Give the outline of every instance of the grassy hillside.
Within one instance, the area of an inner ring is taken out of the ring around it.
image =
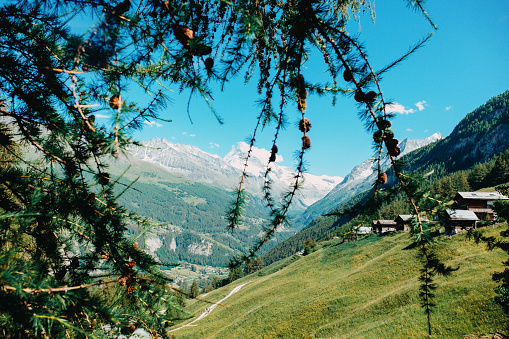
[[[426,337],[426,319],[418,297],[418,273],[420,268],[416,250],[407,248],[411,240],[406,232],[382,237],[372,235],[360,241],[340,244],[335,240],[324,243],[319,250],[305,257],[294,256],[275,263],[254,274],[208,294],[203,298],[213,301],[218,301],[228,294],[234,287],[247,282],[241,290],[224,301],[227,307],[218,307],[206,317],[186,327],[170,333],[179,338],[415,338]],[[432,315],[433,338],[460,338],[464,335],[490,333],[497,331],[508,332],[508,323],[499,306],[493,302],[495,284],[491,279],[491,273],[502,269],[501,262],[506,259],[500,251],[487,252],[483,247],[466,240],[464,233],[450,239],[441,238],[437,246],[441,248],[438,252],[447,264],[459,266],[459,270],[450,277],[437,277],[436,306]],[[187,309],[196,316],[211,305],[193,301]]]

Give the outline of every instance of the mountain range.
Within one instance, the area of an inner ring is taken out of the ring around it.
[[[164,139],[155,138],[147,141],[142,141],[143,147],[134,147],[130,149],[130,156],[143,161],[159,165],[174,174],[202,183],[217,187],[232,192],[238,185],[242,172],[249,148],[248,144],[244,142],[238,142],[224,158],[203,151],[195,146],[176,144]],[[303,186],[296,198],[295,203],[292,207],[292,211],[302,211],[315,202],[321,199],[332,189],[344,179],[338,176],[333,176],[305,174],[305,181]],[[247,170],[249,176],[246,180],[246,190],[255,197],[262,198],[264,177],[270,152],[266,150],[253,147]],[[270,163],[271,169],[269,176],[275,194],[279,195],[287,189],[294,172],[292,168],[278,165],[277,162]]]
[[[248,204],[241,228],[232,232],[227,232],[224,217],[233,197],[231,192],[238,184],[249,148],[249,144],[238,142],[224,158],[205,152],[194,146],[173,143],[165,139],[155,139],[142,142],[143,146],[130,148],[127,157],[110,164],[110,173],[122,177],[126,184],[132,181],[134,190],[127,190],[119,199],[126,207],[162,224],[145,232],[145,248],[164,262],[175,262],[184,261],[197,264],[217,266],[225,265],[235,253],[246,252],[261,233],[269,218],[268,211],[264,205],[262,191],[267,160],[271,156],[269,151],[254,147],[250,156],[245,187],[249,195]],[[342,201],[371,185],[373,180],[372,159],[355,167],[347,177],[305,174],[305,181],[296,198],[291,213],[293,223],[291,228],[280,228],[276,237],[264,246],[262,253],[296,233],[304,225],[303,220],[325,212],[328,205],[336,202],[337,195],[345,195]],[[278,158],[271,165],[269,174],[274,194],[283,193],[288,187],[293,174],[293,169],[278,164]],[[437,134],[426,139],[418,140],[404,140],[401,144],[404,154],[440,138]],[[314,206],[312,213],[304,214],[310,206]],[[321,201],[330,201],[321,205]]]
[[[142,161],[159,165],[170,172],[194,181],[221,188],[227,191],[232,191],[238,184],[250,146],[244,142],[238,142],[224,158],[205,152],[194,146],[173,143],[165,139],[156,138],[142,142],[143,146],[134,147],[130,149],[130,156]],[[298,192],[292,210],[294,218],[294,228],[300,229],[313,219],[361,192],[370,188],[376,179],[376,172],[374,168],[374,158],[370,158],[353,168],[345,178],[335,176],[304,174],[305,181],[302,187]],[[248,177],[246,181],[246,190],[255,197],[262,198],[264,194],[262,190],[267,161],[270,156],[270,151],[253,147],[246,170]],[[275,195],[283,193],[291,183],[294,169],[279,165],[275,162],[271,162],[269,175]],[[424,139],[404,139],[400,144],[401,156],[443,138],[438,132]],[[389,159],[383,159],[382,168],[387,169],[390,164]]]

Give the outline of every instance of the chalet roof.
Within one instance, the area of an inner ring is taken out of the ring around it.
[[[474,212],[470,210],[455,210],[447,209],[446,211],[448,215],[451,220],[475,221],[476,221],[480,220],[478,218]]]
[[[475,213],[486,213],[493,214],[493,209],[485,208],[469,208],[469,210],[474,212]]]
[[[375,225],[390,226],[394,226],[398,224],[393,220],[374,220],[373,223]]]
[[[459,192],[456,194],[460,196],[464,199],[469,200],[471,199],[476,200],[505,200],[509,199],[509,198],[497,192]]]
[[[356,228],[357,232],[362,233],[370,233],[372,232],[372,228],[371,227],[362,226],[360,227]]]
[[[408,221],[413,217],[415,217],[415,215],[398,215],[398,216],[395,220],[396,222],[399,218],[400,219],[404,222]],[[421,216],[421,220],[424,221],[429,221],[426,216]]]

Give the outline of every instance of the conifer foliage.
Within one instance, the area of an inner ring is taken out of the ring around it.
[[[303,180],[304,154],[311,146],[311,122],[306,116],[308,94],[348,94],[359,102],[360,115],[373,135],[379,158],[388,155],[394,163],[400,152],[380,86],[381,75],[423,44],[425,39],[392,64],[378,71],[373,69],[360,42],[345,31],[347,20],[364,10],[372,11],[372,3],[364,0],[219,1],[205,0],[181,1],[25,0],[3,2],[0,8],[0,253],[0,333],[6,337],[109,337],[143,328],[155,336],[165,336],[164,327],[172,325],[172,308],[177,306],[165,277],[159,270],[159,263],[139,248],[137,242],[126,237],[126,226],[148,227],[146,221],[127,211],[117,203],[119,191],[130,189],[109,173],[105,160],[119,156],[132,143],[131,132],[156,119],[170,99],[165,88],[172,87],[197,93],[209,104],[212,97],[208,83],[213,80],[223,84],[244,70],[247,82],[257,69],[261,109],[251,143],[253,147],[258,129],[273,123],[275,131],[267,172],[275,158],[279,133],[285,126],[288,107],[295,107],[301,119],[302,147],[298,152],[294,183],[280,201],[272,196],[269,175],[265,185],[266,201],[273,219],[262,238],[240,262],[252,257],[287,219],[288,210]],[[330,83],[316,84],[309,81],[302,66],[309,57],[310,47],[321,53],[330,75]],[[240,224],[245,196],[243,175],[228,220],[232,230]],[[145,98],[134,98],[129,90],[137,86],[146,92]],[[410,4],[428,18],[420,0],[406,0]],[[376,187],[386,184],[381,172]],[[430,260],[421,241],[428,269]],[[421,221],[417,219],[417,227],[424,235]],[[400,172],[396,172],[402,185],[406,187]],[[211,112],[222,122],[211,104]],[[341,76],[345,82],[340,86],[337,78]]]

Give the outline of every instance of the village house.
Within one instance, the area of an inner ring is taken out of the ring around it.
[[[355,230],[357,234],[368,234],[372,232],[372,228],[370,227],[365,226],[361,226],[359,227]]]
[[[496,216],[493,209],[493,204],[495,200],[507,200],[507,197],[497,192],[458,192],[453,200],[459,205],[458,209],[463,210],[468,210],[474,212],[479,220],[486,220],[487,217],[491,220],[494,220]]]
[[[411,229],[410,222],[413,216],[414,217],[416,216],[414,215],[398,215],[394,221],[396,222],[396,230],[399,231],[407,231]],[[425,217],[421,217],[421,221],[426,222],[430,221]]]
[[[372,224],[373,232],[376,233],[380,234],[388,232],[396,231],[397,223],[393,220],[373,220]]]
[[[445,235],[451,235],[456,234],[458,230],[465,229],[476,228],[476,222],[480,220],[473,211],[469,210],[463,210],[457,209],[455,210],[451,209],[447,209],[446,211],[448,218],[448,220],[445,226]]]

